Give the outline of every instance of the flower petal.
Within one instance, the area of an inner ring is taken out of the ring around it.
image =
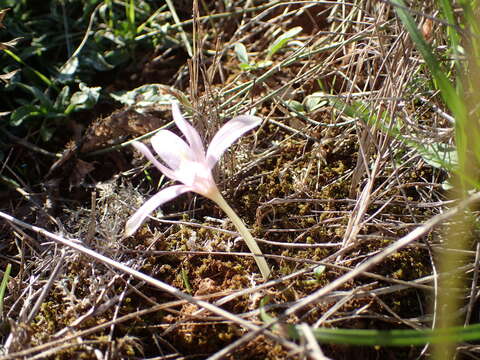
[[[205,152],[201,138],[196,129],[190,124],[185,120],[181,113],[177,102],[172,102],[172,112],[174,120],[177,126],[181,131],[187,140],[190,145],[193,155],[197,161],[203,161],[205,157]]]
[[[196,161],[196,158],[187,143],[174,133],[166,130],[161,130],[151,139],[151,143],[155,151],[166,164],[175,172],[181,165],[184,161]]]
[[[125,237],[133,235],[136,231],[150,214],[158,207],[163,204],[184,193],[190,191],[189,187],[182,185],[175,185],[164,189],[159,192],[143,204],[129,219],[126,224],[125,229]]]
[[[175,173],[175,175],[179,181],[191,188],[191,190],[204,196],[209,197],[209,194],[217,188],[210,169],[206,166],[205,162],[184,162]]]
[[[131,144],[140,152],[151,162],[163,173],[168,177],[171,179],[176,180],[176,179],[175,175],[173,171],[162,164],[156,159],[148,147],[144,144],[140,142],[136,141],[135,141]]]
[[[249,115],[242,115],[236,117],[229,121],[216,133],[211,142],[207,151],[206,162],[211,170],[227,148],[231,145],[241,136],[248,131],[259,125],[262,121],[262,119],[258,117]]]

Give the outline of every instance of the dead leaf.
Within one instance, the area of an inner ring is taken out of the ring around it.
[[[4,17],[5,19],[6,13],[11,9],[9,8],[5,8],[7,9],[0,10],[0,28],[5,28],[5,25],[3,23]]]
[[[7,42],[1,42],[0,45],[0,50],[2,50],[15,47],[20,40],[24,38],[19,37],[14,39],[13,39]]]
[[[0,74],[0,80],[5,81],[3,82],[8,83],[11,78],[18,72],[21,70],[19,69],[17,69],[10,72],[4,74]]]

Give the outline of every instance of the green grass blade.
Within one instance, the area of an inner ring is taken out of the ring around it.
[[[476,340],[480,339],[480,324],[476,324],[465,327],[453,327],[448,329],[430,330],[432,329],[418,330],[369,330],[347,329],[313,329],[313,333],[318,341],[331,343],[370,346],[419,346],[431,343],[454,342],[459,342]]]
[[[466,168],[467,160],[466,156],[468,144],[467,145],[468,132],[467,128],[468,120],[468,113],[466,105],[460,95],[448,79],[441,69],[439,63],[433,53],[430,46],[425,40],[419,30],[414,20],[408,11],[403,0],[392,0],[398,16],[406,28],[409,34],[425,61],[441,93],[441,95],[445,103],[455,117],[455,133],[459,164],[459,168],[457,173],[461,176],[463,181],[463,174],[467,174]]]
[[[7,49],[3,49],[4,52],[11,57],[16,61],[21,64],[27,67],[43,82],[48,86],[50,87],[50,86],[56,89],[56,87],[51,80],[41,73],[30,66],[24,62],[21,58],[11,51]]]
[[[459,62],[460,36],[457,29],[454,25],[456,24],[455,16],[452,5],[450,0],[439,0],[439,4],[442,10],[442,12],[447,22],[452,25],[447,28],[447,38],[450,42],[450,49],[453,50],[455,61],[456,66],[459,67]]]
[[[452,111],[458,123],[467,120],[467,113],[465,105],[460,96],[450,82],[447,77],[442,71],[438,62],[431,49],[430,45],[425,41],[414,20],[407,10],[403,0],[392,0],[392,4],[396,5],[395,10],[425,61],[441,92],[442,97],[450,110]]]
[[[331,98],[328,103],[342,113],[352,118],[361,120],[368,125],[375,128],[392,137],[399,140],[407,146],[416,150],[428,164],[447,171],[454,171],[458,164],[456,154],[452,154],[449,148],[440,143],[427,144],[423,144],[405,136],[400,123],[396,122],[385,112],[380,115],[374,113],[364,104],[360,102],[355,102],[347,104],[339,98]]]
[[[126,10],[126,15],[128,22],[132,38],[134,38],[136,34],[135,17],[135,5],[134,0],[130,0],[129,4],[125,4]]]
[[[4,273],[2,280],[0,284],[0,317],[4,318],[3,317],[3,311],[5,294],[7,286],[10,276],[11,268],[11,264],[8,264]]]
[[[430,329],[414,330],[376,330],[354,329],[315,328],[311,330],[319,343],[339,344],[362,346],[383,346],[388,347],[411,346],[419,346],[431,343],[460,342],[478,340],[480,339],[480,324],[476,324],[471,326],[434,330]],[[278,323],[273,325],[273,330],[281,330],[291,338],[297,340],[301,338],[301,330],[293,324]],[[276,323],[277,319],[267,314],[262,303],[260,310],[261,320],[268,324]]]

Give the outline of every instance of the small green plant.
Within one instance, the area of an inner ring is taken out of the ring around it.
[[[11,114],[9,124],[15,127],[22,125],[25,121],[32,121],[35,119],[40,119],[40,132],[42,140],[46,142],[52,138],[54,132],[59,125],[58,120],[62,121],[64,119],[74,111],[91,109],[98,101],[100,94],[100,87],[89,87],[82,83],[79,84],[79,90],[70,95],[70,87],[64,86],[55,99],[51,99],[38,88],[21,83],[15,83],[18,87],[31,94],[33,99],[31,103],[26,103],[16,108]]]
[[[102,2],[98,0],[83,1],[73,0],[68,2],[62,1],[51,1],[33,6],[25,0],[20,1],[7,1],[6,6],[12,6],[1,34],[7,39],[16,39],[16,46],[3,47],[1,72],[13,74],[5,79],[6,85],[0,93],[0,99],[4,105],[2,110],[9,112],[8,126],[23,129],[29,129],[41,135],[41,140],[46,142],[51,140],[56,130],[65,123],[73,112],[91,109],[101,98],[102,84],[98,84],[95,75],[99,72],[110,71],[133,60],[139,47],[153,49],[162,39],[161,32],[154,37],[144,37],[138,36],[159,27],[155,22],[157,12],[153,12],[148,1],[129,1],[123,4],[111,1]],[[51,7],[46,12],[45,5]]]
[[[246,48],[244,44],[240,43],[235,44],[234,49],[236,56],[240,63],[239,64],[240,69],[247,71],[264,68],[271,66],[273,63],[271,59],[275,53],[276,53],[284,47],[302,31],[302,27],[297,26],[287,31],[281,35],[272,42],[268,48],[267,53],[265,60],[261,60],[257,62],[250,61],[248,53]]]

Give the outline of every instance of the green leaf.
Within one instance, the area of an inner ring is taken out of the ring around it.
[[[101,87],[89,87],[82,83],[78,86],[80,87],[80,91],[74,93],[70,99],[70,103],[65,113],[68,114],[74,110],[82,110],[91,109],[97,102],[99,98],[100,94]]]
[[[37,105],[33,105],[29,104],[31,105],[24,105],[18,108],[11,113],[10,120],[9,122],[11,126],[18,126],[22,124],[26,119],[40,115],[42,113],[40,109]]]
[[[236,45],[235,43],[234,50],[236,55],[241,65],[244,64],[249,64],[249,60],[247,51],[245,46],[241,43],[237,43]]]
[[[312,112],[327,105],[328,101],[325,97],[325,93],[321,92],[315,92],[305,97],[303,101],[303,104],[308,112]]]
[[[458,157],[456,148],[442,143],[431,143],[433,144],[424,145],[422,149],[418,149],[420,154],[426,163],[433,167],[445,170],[449,170],[458,166]]]
[[[274,63],[270,60],[262,60],[257,62],[255,67],[260,69],[269,67]]]
[[[313,271],[315,276],[318,277],[322,276],[325,272],[326,268],[326,266],[322,265],[318,265],[320,266],[315,267],[314,271]]]
[[[305,112],[305,108],[302,103],[299,102],[295,100],[286,100],[285,103],[289,108],[291,110],[298,113],[303,113]]]
[[[147,84],[149,85],[144,85],[130,91],[123,91],[109,94],[111,97],[125,105],[143,107],[165,104],[170,104],[171,101],[176,100],[176,97],[171,94],[174,93],[178,93],[178,91],[167,86],[159,84]]]
[[[77,56],[74,57],[70,59],[61,67],[57,76],[57,80],[63,83],[74,80],[74,76],[78,69],[79,65],[79,61]]]
[[[35,87],[27,85],[23,83],[18,82],[17,85],[31,93],[35,99],[39,101],[42,107],[43,107],[47,110],[52,108],[53,107],[53,103],[52,102],[42,91]]]
[[[70,90],[69,86],[64,86],[58,95],[55,101],[54,106],[55,110],[63,113],[70,103]]]
[[[111,51],[105,52],[104,56],[104,60],[109,64],[114,67],[124,64],[130,61],[131,59],[131,54],[125,46],[122,46],[122,47]]]
[[[115,68],[115,65],[110,64],[100,53],[96,52],[92,53],[90,53],[89,56],[82,57],[82,61],[86,64],[85,65],[93,67],[95,70],[100,71],[109,71]]]
[[[255,65],[252,65],[244,63],[240,63],[239,66],[240,69],[244,71],[246,71],[253,70],[257,68]]]
[[[269,59],[277,52],[282,48],[294,37],[300,33],[303,29],[303,28],[299,26],[291,29],[286,32],[280,36],[269,46],[268,50],[267,59]]]

